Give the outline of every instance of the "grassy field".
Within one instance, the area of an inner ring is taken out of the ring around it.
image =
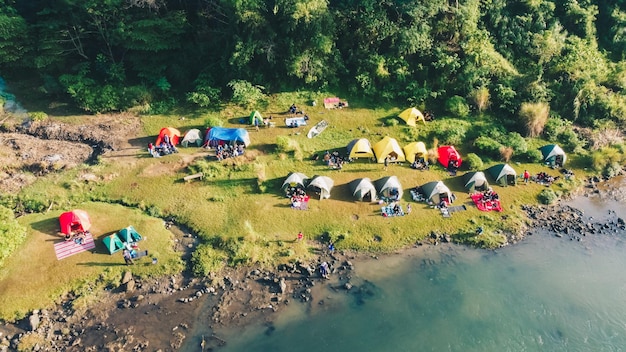
[[[22,249],[9,258],[6,264],[0,271],[0,318],[10,320],[21,317],[31,310],[40,308],[62,297],[65,293],[79,289],[88,291],[102,284],[119,281],[123,271],[128,270],[139,276],[151,276],[179,272],[184,268],[180,255],[174,252],[172,234],[164,228],[162,220],[144,215],[141,211],[121,206],[101,203],[85,203],[80,206],[90,214],[92,225],[91,231],[94,235],[96,246],[95,250],[77,254],[57,261],[53,245],[63,240],[59,233],[58,217],[61,211],[54,211],[44,214],[33,214],[19,218],[21,224],[27,226],[28,237]],[[151,257],[158,258],[158,263],[152,266],[150,258],[142,258],[133,266],[125,266],[121,252],[110,255],[101,240],[107,235],[115,232],[132,224],[146,239],[140,242],[141,250],[148,250]],[[77,296],[90,297],[76,291]],[[74,304],[83,303],[79,301]]]
[[[474,208],[462,182],[463,168],[458,177],[450,177],[440,165],[433,165],[429,171],[415,171],[407,163],[390,165],[386,172],[381,165],[366,160],[347,164],[341,171],[329,169],[322,161],[311,160],[312,155],[337,150],[343,155],[349,140],[367,137],[373,145],[387,135],[397,139],[401,146],[417,140],[425,142],[428,149],[437,143],[424,137],[439,121],[413,127],[393,122],[393,117],[406,107],[373,107],[351,101],[348,109],[326,110],[322,105],[323,94],[302,92],[274,96],[268,108],[261,110],[263,116],[271,116],[276,128],[261,128],[259,132],[241,122],[251,111],[227,106],[218,112],[181,113],[170,116],[142,116],[144,133],[136,138],[148,143],[162,127],[176,127],[183,132],[191,128],[205,128],[207,119],[221,119],[226,127],[248,128],[252,142],[244,157],[223,161],[206,161],[206,151],[199,148],[181,148],[180,153],[157,158],[150,157],[144,148],[138,149],[136,157],[119,158],[115,153],[101,157],[98,164],[48,176],[22,191],[22,197],[51,201],[54,209],[83,208],[91,214],[94,234],[102,236],[131,224],[150,239],[144,243],[150,251],[159,255],[159,266],[136,266],[131,269],[139,275],[155,275],[181,270],[180,259],[172,252],[171,234],[164,229],[162,220],[144,214],[174,218],[196,232],[207,246],[214,248],[221,265],[251,264],[265,266],[310,258],[314,254],[312,240],[333,239],[337,248],[372,252],[391,251],[412,245],[434,232],[452,234],[457,241],[497,248],[503,238],[503,232],[517,229],[525,220],[519,209],[522,204],[536,203],[538,193],[546,187],[534,184],[504,187],[492,186],[500,195],[504,213],[483,213]],[[124,268],[121,255],[108,255],[100,243],[94,254],[83,253],[61,261],[56,260],[52,247],[58,228],[57,218],[61,210],[22,217],[19,221],[28,228],[30,235],[22,250],[13,255],[0,273],[0,318],[7,319],[22,316],[29,310],[41,307],[69,291],[87,288],[97,279],[118,277]],[[405,190],[401,203],[403,207],[412,202],[412,214],[402,217],[382,218],[379,204],[354,201],[346,184],[363,176],[374,180],[391,175],[397,176]],[[324,175],[335,180],[330,199],[312,199],[306,211],[292,210],[280,187],[290,172],[301,172],[309,176]],[[443,218],[438,210],[411,200],[409,189],[434,180],[443,180],[457,196],[456,205],[466,204],[469,210],[453,213],[452,218]],[[293,129],[284,126],[285,110],[294,102],[304,108],[311,119],[308,126]],[[331,124],[321,135],[312,139],[305,137],[309,127],[324,119]],[[533,174],[542,171],[555,172],[540,164],[511,164],[519,174],[526,168]],[[556,182],[551,188],[564,193],[576,187],[577,182]],[[182,177],[202,169],[206,176],[202,181],[183,182]],[[277,139],[287,137],[294,151],[277,150]],[[96,174],[100,181],[88,183],[79,180],[79,176],[86,173]],[[479,225],[486,231],[479,239],[472,235]],[[298,231],[304,232],[306,241],[295,242]],[[310,106],[311,99],[317,100],[317,107]],[[465,156],[465,151],[462,145],[457,148]],[[103,201],[85,203],[87,199]]]

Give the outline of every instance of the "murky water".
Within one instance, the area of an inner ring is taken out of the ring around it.
[[[305,305],[293,303],[271,326],[263,325],[216,333],[228,343],[219,351],[533,351],[622,351],[626,348],[626,232],[609,235],[597,235],[579,242],[546,234],[535,234],[519,244],[493,252],[454,246],[419,248],[408,257],[394,257],[357,265],[355,283],[360,287],[352,293],[337,292],[328,286],[323,287],[324,303],[307,309]],[[585,214],[596,219],[626,217],[626,207],[621,203],[590,198],[580,198],[570,204],[585,210]]]

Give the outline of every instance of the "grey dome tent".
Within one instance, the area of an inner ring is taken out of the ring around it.
[[[181,145],[184,147],[194,146],[194,145],[198,147],[202,146],[203,142],[203,137],[201,131],[198,129],[191,129],[185,133],[184,137],[182,140]]]
[[[565,153],[561,147],[555,144],[550,145],[546,145],[538,149],[541,151],[544,161],[551,166],[555,166],[562,167],[566,161],[567,157]]]
[[[353,180],[349,183],[349,187],[353,195],[357,200],[361,201],[365,198],[369,198],[373,202],[376,198],[377,193],[375,186],[369,178],[361,178]]]
[[[290,186],[293,187],[299,187],[304,189],[305,187],[305,182],[310,178],[303,173],[293,172],[288,175],[288,176],[283,183],[281,189],[285,190],[284,189]]]
[[[491,176],[495,181],[498,184],[502,186],[507,186],[508,184],[515,185],[516,181],[517,174],[515,170],[511,166],[507,164],[496,164],[486,170]]]
[[[488,182],[484,173],[480,171],[476,172],[469,172],[463,175],[463,179],[465,186],[469,192],[474,192],[478,190],[486,190],[489,186]]]
[[[424,193],[426,199],[431,202],[436,203],[440,203],[442,199],[447,197],[449,203],[451,203],[454,199],[450,190],[442,181],[434,181],[425,184],[421,186],[422,190]]]
[[[403,189],[397,177],[395,176],[387,176],[389,177],[384,177],[373,182],[379,195],[388,198],[395,198],[396,200],[400,200],[403,194]]]
[[[314,176],[306,188],[311,189],[317,193],[319,192],[320,200],[326,198],[330,198],[330,192],[335,182],[329,177],[325,176]]]

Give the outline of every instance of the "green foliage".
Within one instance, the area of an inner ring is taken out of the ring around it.
[[[528,146],[526,141],[519,133],[515,132],[510,132],[505,135],[502,141],[502,145],[513,148],[514,152],[517,154],[522,154],[528,151]]]
[[[500,149],[504,146],[495,139],[486,136],[482,136],[477,138],[474,142],[474,148],[480,153],[488,156],[492,158],[498,158],[500,154]]]
[[[250,108],[254,106],[263,106],[267,104],[267,96],[263,93],[264,87],[258,85],[254,85],[249,82],[241,80],[234,80],[228,83],[228,85],[232,90],[233,92],[231,100],[232,102],[241,106],[245,108]]]
[[[206,128],[213,127],[223,127],[224,125],[224,121],[217,116],[215,115],[209,115],[204,121],[204,125]]]
[[[191,92],[187,93],[187,101],[195,104],[201,107],[205,108],[217,105],[219,101],[221,94],[221,90],[215,87],[212,79],[205,75],[201,75],[195,82],[195,90]]]
[[[469,170],[477,171],[478,170],[482,170],[484,166],[482,159],[476,154],[474,153],[468,153],[464,160],[464,164],[469,168]]]
[[[296,152],[301,151],[301,148],[299,143],[295,140],[286,136],[278,136],[276,139],[277,152],[281,152],[285,153],[292,152]]]
[[[45,121],[48,117],[48,116],[45,112],[41,112],[35,111],[37,112],[29,112],[28,114],[31,119],[38,122]]]
[[[432,139],[436,138],[443,144],[459,145],[465,141],[466,134],[471,126],[469,122],[463,120],[453,119],[447,119],[445,120],[441,120],[434,126],[430,132],[430,138]]]
[[[165,114],[175,109],[178,105],[178,101],[173,97],[169,97],[161,100],[155,101],[150,103],[148,109],[144,112],[147,114],[156,115]]]
[[[521,162],[522,161],[524,161],[530,163],[538,163],[542,161],[543,160],[543,156],[541,152],[537,149],[530,149],[520,155]]]
[[[619,149],[615,147],[606,147],[598,150],[592,153],[591,158],[592,162],[592,166],[594,170],[603,174],[603,176],[611,177],[617,175],[623,167],[621,167],[626,161],[626,155]]]
[[[555,191],[550,188],[545,188],[538,194],[537,198],[540,203],[548,205],[555,203],[559,198],[559,196]]]
[[[227,257],[225,253],[219,250],[214,249],[210,244],[200,244],[192,254],[191,262],[192,264],[192,269],[195,275],[200,276],[206,276],[212,273],[218,273],[226,264]]]
[[[0,269],[3,265],[5,260],[23,243],[26,238],[26,229],[17,222],[12,211],[4,206],[0,206]]]
[[[446,100],[445,106],[447,111],[451,113],[455,117],[460,118],[464,118],[468,116],[470,112],[470,109],[467,103],[466,99],[460,96],[454,96]]]
[[[205,160],[199,160],[189,165],[189,169],[191,173],[198,173],[202,172],[205,178],[217,178],[224,175],[228,172],[221,163],[210,162]]]

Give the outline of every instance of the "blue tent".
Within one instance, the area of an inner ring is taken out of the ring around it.
[[[240,128],[233,128],[213,127],[208,130],[205,139],[205,143],[209,141],[209,144],[215,143],[219,143],[221,141],[228,143],[234,142],[243,143],[247,147],[250,143],[250,138],[248,133],[246,129]]]

